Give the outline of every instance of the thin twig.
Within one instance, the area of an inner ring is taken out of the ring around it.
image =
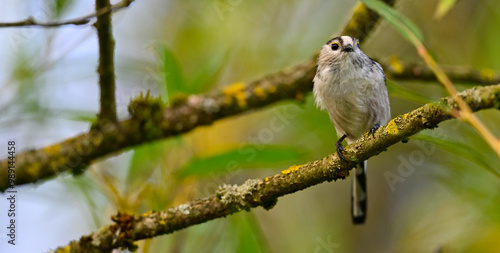
[[[97,21],[94,25],[97,31],[99,48],[99,65],[97,71],[99,74],[100,100],[100,110],[97,123],[99,127],[105,127],[106,123],[116,123],[117,119],[116,112],[115,85],[114,60],[114,51],[115,43],[112,32],[112,17],[111,12],[97,17]],[[105,8],[111,8],[110,0],[96,0],[96,11]]]
[[[139,240],[156,237],[211,220],[260,206],[269,209],[275,205],[279,197],[299,191],[326,181],[345,179],[349,174],[349,170],[354,167],[357,162],[365,160],[382,152],[391,146],[425,129],[435,128],[440,122],[454,118],[453,114],[456,108],[455,98],[447,97],[436,102],[427,104],[413,111],[395,118],[375,132],[374,136],[366,134],[358,140],[345,148],[347,161],[341,160],[336,153],[319,160],[302,165],[292,166],[278,174],[264,179],[250,179],[240,186],[232,185],[223,185],[211,196],[159,212],[148,212],[141,215],[134,215],[119,213],[111,219],[116,223],[104,227],[89,235],[81,237],[79,241],[73,241],[69,244],[56,250],[56,252],[109,252],[113,249],[123,247],[134,249],[134,242]],[[498,107],[500,100],[500,84],[498,85],[474,88],[462,92],[457,95],[475,111],[488,108]]]
[[[109,6],[99,9],[95,12],[84,16],[72,19],[61,21],[47,21],[45,22],[36,20],[31,16],[21,21],[0,23],[0,28],[9,27],[26,27],[30,26],[43,27],[58,27],[68,25],[83,25],[87,24],[94,18],[113,12],[115,12],[121,9],[129,6],[134,0],[124,0],[114,5]]]

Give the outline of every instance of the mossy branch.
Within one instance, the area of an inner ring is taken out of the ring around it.
[[[72,19],[59,21],[48,21],[44,22],[42,21],[38,21],[32,17],[29,17],[24,20],[15,22],[4,22],[0,23],[0,28],[9,27],[42,27],[51,28],[69,25],[86,25],[94,18],[111,13],[111,12],[115,12],[121,9],[129,6],[134,0],[124,0],[114,5],[109,6],[96,10],[96,12],[80,17]]]
[[[435,128],[440,122],[453,118],[455,111],[459,109],[455,101],[449,96],[436,102],[430,103],[406,114],[398,116],[376,131],[374,135],[366,134],[358,140],[345,148],[346,161],[340,160],[336,153],[319,160],[302,165],[291,167],[276,175],[262,179],[250,179],[240,186],[232,185],[223,185],[211,196],[159,212],[152,211],[139,215],[134,215],[119,213],[111,219],[116,223],[104,227],[95,232],[56,250],[60,252],[110,252],[113,248],[125,247],[133,249],[135,241],[171,233],[175,231],[241,211],[261,206],[266,209],[272,208],[277,202],[277,198],[289,194],[299,191],[326,181],[345,179],[349,174],[349,170],[359,161],[365,160],[382,152],[391,146],[425,129]],[[500,84],[491,86],[473,88],[460,93],[459,96],[475,111],[490,108],[500,109]]]
[[[40,149],[21,152],[16,157],[16,185],[32,183],[68,170],[79,173],[97,158],[102,158],[127,148],[147,142],[173,136],[190,131],[199,126],[211,124],[216,120],[263,107],[287,99],[293,99],[302,100],[307,92],[312,91],[312,80],[315,74],[316,55],[311,60],[295,66],[264,77],[247,84],[239,83],[231,85],[221,91],[203,95],[190,96],[186,101],[174,107],[166,108],[161,102],[144,98],[138,98],[130,104],[129,109],[133,118],[110,125],[106,120],[100,121],[98,127],[94,127],[88,132],[61,142]],[[354,12],[341,34],[347,34],[358,37],[362,42],[373,28],[380,17],[360,3],[355,8]],[[7,160],[1,160],[0,165],[0,179],[7,179],[8,173]],[[7,180],[0,180],[0,191],[5,191],[9,186]],[[395,0],[384,0],[392,5]]]

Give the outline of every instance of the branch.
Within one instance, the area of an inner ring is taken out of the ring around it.
[[[92,128],[89,132],[40,149],[21,152],[16,157],[16,185],[31,183],[53,176],[64,171],[80,172],[96,159],[147,142],[173,136],[190,131],[199,126],[208,125],[219,119],[235,115],[272,104],[287,99],[303,100],[305,93],[312,90],[312,80],[315,74],[316,55],[314,58],[304,63],[261,78],[246,85],[240,83],[228,86],[222,91],[204,95],[192,95],[183,103],[174,107],[166,108],[159,102],[138,99],[129,106],[133,118],[117,123],[117,127],[108,127]],[[349,34],[363,40],[373,28],[379,16],[362,5],[358,4],[352,16],[343,30],[341,34]],[[7,158],[0,162],[0,179],[7,179],[8,175]],[[0,180],[0,191],[5,191],[9,186],[7,180]],[[395,0],[384,0],[392,4]]]
[[[389,61],[381,61],[379,62],[383,68],[386,75],[391,79],[404,80],[438,81],[434,73],[427,65],[412,63],[403,63],[392,56]],[[441,67],[448,77],[452,80],[458,82],[472,83],[476,85],[488,85],[500,83],[500,74],[490,69],[477,69],[466,67],[458,67],[447,66]]]
[[[272,208],[277,202],[277,198],[289,194],[299,191],[326,181],[345,179],[349,174],[349,170],[354,167],[357,162],[365,160],[380,153],[389,147],[425,129],[435,128],[440,122],[453,118],[455,111],[459,109],[453,97],[446,97],[436,102],[427,104],[411,112],[396,117],[385,126],[381,127],[374,135],[366,134],[358,140],[345,148],[345,156],[349,162],[339,159],[336,153],[319,160],[298,166],[292,166],[279,174],[263,179],[250,179],[240,186],[232,185],[224,185],[219,188],[214,195],[159,212],[148,212],[141,215],[132,215],[119,213],[111,219],[116,223],[105,227],[89,235],[81,237],[80,241],[73,241],[67,246],[59,248],[59,252],[109,252],[115,248],[123,247],[134,248],[133,242],[166,234],[197,224],[260,206],[266,209]],[[499,85],[473,88],[457,94],[475,111],[488,108],[495,108],[500,109],[500,83]]]
[[[129,6],[134,0],[124,0],[114,5],[109,6],[96,10],[96,12],[85,16],[73,19],[62,21],[52,21],[44,22],[35,20],[34,18],[30,16],[24,20],[16,22],[12,22],[0,23],[0,28],[7,27],[25,27],[29,26],[46,27],[56,27],[68,25],[84,25],[89,23],[91,19],[117,11],[121,9]]]
[[[114,49],[115,43],[112,32],[111,12],[97,17],[97,21],[94,26],[95,26],[97,30],[99,49],[99,65],[97,70],[99,74],[100,98],[100,112],[98,116],[98,125],[103,128],[105,123],[116,123],[117,119],[116,112],[115,85],[114,62]],[[111,8],[110,0],[96,0],[96,11],[105,8]]]

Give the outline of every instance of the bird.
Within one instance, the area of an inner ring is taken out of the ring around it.
[[[316,74],[313,80],[313,92],[316,104],[322,110],[326,109],[330,119],[335,127],[337,133],[340,137],[336,143],[336,151],[341,160],[346,160],[342,152],[345,147],[341,144],[345,139],[348,145],[357,140],[365,133],[374,134],[379,127],[386,124],[390,118],[390,106],[385,75],[381,65],[365,54],[361,49],[358,38],[348,36],[340,36],[331,39],[322,46],[318,57]],[[353,224],[362,224],[366,221],[367,203],[366,171],[367,163],[366,159],[355,166],[353,176],[351,171],[352,184],[351,191],[351,211]]]

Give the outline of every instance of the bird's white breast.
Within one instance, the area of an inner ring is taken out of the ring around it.
[[[323,109],[327,109],[330,117],[336,128],[339,135],[348,134],[348,142],[354,141],[371,128],[375,123],[385,124],[389,118],[388,111],[376,108],[382,106],[388,106],[387,89],[386,91],[384,76],[378,72],[367,68],[356,68],[352,62],[348,61],[347,63],[340,66],[333,73],[331,67],[324,68],[314,79],[314,93],[317,105]]]

